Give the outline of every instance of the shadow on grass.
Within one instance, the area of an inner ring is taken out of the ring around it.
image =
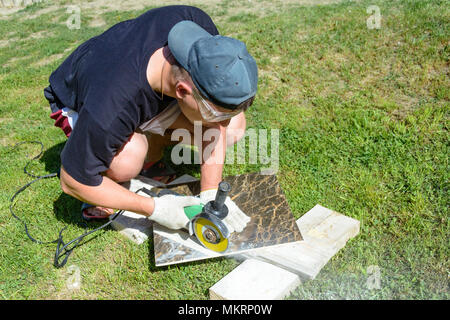
[[[39,159],[40,162],[44,163],[46,172],[58,172],[61,166],[60,155],[64,147],[66,142],[62,142],[60,143],[55,145],[44,151],[42,155]]]
[[[62,221],[66,223],[74,224],[84,228],[86,227],[86,223],[82,219],[80,210],[82,202],[64,193],[61,193],[53,205],[53,210],[57,219]],[[44,163],[46,172],[59,172],[61,164],[60,155],[65,145],[65,142],[60,142],[62,143],[57,144],[46,150],[40,158],[39,161]]]
[[[200,177],[200,164],[196,164],[194,160],[198,158],[198,152],[186,146],[182,146],[182,154],[184,155],[185,153],[190,154],[189,158],[191,163],[189,164],[181,164],[177,165],[173,164],[171,159],[172,153],[174,146],[169,146],[164,150],[163,159],[166,163],[170,164],[171,167],[176,171],[177,177],[187,174],[196,177]],[[182,157],[181,155],[178,156]]]

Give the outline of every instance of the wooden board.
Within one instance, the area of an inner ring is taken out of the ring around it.
[[[248,300],[283,299],[300,284],[302,279],[313,279],[333,256],[345,245],[348,240],[358,234],[360,225],[359,221],[343,215],[319,205],[317,205],[296,221],[305,239],[304,241],[279,245],[280,246],[257,249],[250,252],[233,256],[235,258],[246,260],[209,289],[210,300]]]
[[[241,264],[209,289],[210,300],[280,300],[288,296],[300,283],[300,279],[296,274],[275,266],[271,264],[254,259],[248,259]]]
[[[317,205],[297,220],[297,224],[304,238],[304,241],[280,245],[275,248],[263,248],[244,253],[235,257],[239,260],[253,258],[273,264],[295,273],[306,279],[314,279],[320,271],[325,265],[340,249],[344,247],[348,240],[354,237],[359,233],[360,227],[360,222],[350,217],[343,215],[320,205]]]

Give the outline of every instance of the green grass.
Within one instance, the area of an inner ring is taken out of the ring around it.
[[[442,0],[381,1],[371,0],[320,6],[285,6],[275,13],[228,10],[229,1],[224,1],[221,6],[202,6],[216,21],[222,34],[231,35],[245,42],[259,65],[259,89],[255,103],[247,112],[249,128],[280,129],[280,167],[278,176],[296,219],[318,203],[361,221],[361,233],[346,245],[322,270],[315,280],[302,283],[289,299],[449,299],[448,159],[449,81],[449,7]],[[118,21],[131,18],[142,12],[110,12],[101,14],[108,26],[87,27],[95,12],[83,13],[81,30],[69,30],[64,24],[68,16],[64,7],[33,19],[22,19],[48,5],[41,3],[30,7],[6,20],[0,20],[0,40],[11,40],[0,49],[0,238],[0,299],[207,299],[207,289],[238,265],[235,260],[217,259],[163,268],[154,268],[152,240],[138,247],[112,230],[103,231],[75,251],[68,262],[81,269],[82,285],[78,292],[66,289],[67,268],[55,269],[52,264],[55,245],[40,246],[26,238],[22,225],[9,214],[9,199],[18,187],[31,180],[22,173],[28,155],[40,152],[36,145],[24,145],[12,151],[11,146],[24,140],[41,140],[47,148],[43,158],[32,166],[34,172],[42,174],[56,171],[65,138],[48,117],[49,109],[42,93],[50,74],[75,47]],[[39,182],[21,195],[14,210],[30,225],[30,232],[41,240],[54,240],[60,228],[67,226],[64,236],[68,241],[85,231],[79,215],[79,202],[61,193],[57,179]],[[369,30],[366,25],[368,5],[378,5],[382,16],[381,29]],[[381,274],[381,289],[367,289],[368,269],[371,265],[379,266]],[[225,174],[232,174],[256,171],[261,165],[228,165]],[[63,56],[46,64],[35,64],[57,54]],[[48,36],[29,38],[39,32],[48,32]]]

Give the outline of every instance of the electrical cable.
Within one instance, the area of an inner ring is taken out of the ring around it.
[[[57,247],[55,252],[53,264],[56,268],[60,268],[64,266],[73,250],[78,246],[83,238],[110,225],[116,218],[124,212],[124,210],[119,210],[113,214],[108,222],[95,229],[85,233],[67,243],[64,243],[62,235],[67,226],[61,229],[57,239],[52,241],[41,241],[37,240],[31,236],[28,230],[27,224],[15,214],[13,209],[14,205],[14,201],[16,197],[34,183],[41,180],[55,177],[59,177],[59,172],[49,174],[40,176],[30,173],[27,169],[31,162],[37,159],[42,155],[44,148],[43,143],[38,141],[23,141],[25,142],[20,142],[13,146],[12,149],[16,148],[20,145],[26,143],[33,143],[41,145],[41,150],[39,154],[31,159],[25,166],[24,169],[25,174],[35,179],[18,189],[10,199],[10,204],[9,209],[12,216],[23,224],[28,238],[34,242],[40,244],[50,244],[57,243]],[[152,196],[157,195],[145,188],[141,188],[134,193],[142,191]],[[64,256],[64,260],[60,261]],[[74,245],[69,248],[72,244]]]

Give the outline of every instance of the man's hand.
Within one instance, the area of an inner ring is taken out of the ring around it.
[[[250,218],[242,212],[236,204],[232,201],[230,197],[226,197],[225,204],[227,206],[229,211],[227,216],[223,221],[226,225],[230,233],[230,234],[235,231],[240,233],[245,227],[250,220]],[[213,189],[211,190],[207,190],[200,193],[200,197],[201,201],[205,204],[210,201],[215,199],[217,189]]]
[[[189,222],[188,218],[184,212],[184,207],[189,206],[196,205],[200,205],[201,201],[199,198],[190,196],[180,196],[172,195],[168,194],[160,197],[154,197],[154,209],[152,214],[147,218],[150,220],[157,222],[157,223],[170,229],[179,229],[186,228]]]

